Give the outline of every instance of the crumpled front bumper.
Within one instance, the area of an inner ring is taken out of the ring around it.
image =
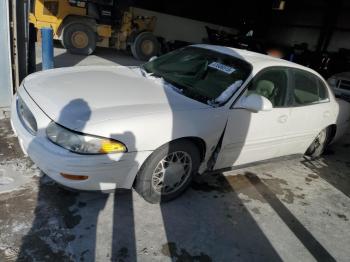
[[[148,156],[152,153],[152,151],[132,152],[101,155],[84,155],[73,153],[54,144],[47,139],[45,130],[51,120],[34,102],[23,88],[20,88],[19,94],[33,114],[37,122],[38,128],[38,132],[34,137],[24,126],[20,120],[17,112],[16,103],[16,94],[13,102],[11,112],[11,121],[12,127],[17,136],[22,149],[44,173],[59,183],[65,186],[76,189],[85,190],[112,190],[118,188],[131,188],[136,175],[139,169]],[[60,173],[76,175],[88,176],[88,179],[78,181],[65,178]]]

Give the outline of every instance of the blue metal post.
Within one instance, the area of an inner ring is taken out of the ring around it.
[[[53,32],[52,28],[42,28],[41,30],[42,44],[42,70],[45,70],[54,68],[53,53],[54,53],[53,44]]]

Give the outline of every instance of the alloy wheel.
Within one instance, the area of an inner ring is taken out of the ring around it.
[[[181,188],[189,178],[191,174],[192,170],[192,160],[189,154],[183,151],[176,151],[169,154],[161,160],[158,163],[152,174],[152,186],[155,191],[163,195],[171,194]]]

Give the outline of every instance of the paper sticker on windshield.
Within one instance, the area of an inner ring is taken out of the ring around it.
[[[213,62],[208,65],[208,66],[212,68],[216,69],[223,72],[227,74],[230,74],[234,72],[235,70],[235,69],[229,66],[216,62]]]

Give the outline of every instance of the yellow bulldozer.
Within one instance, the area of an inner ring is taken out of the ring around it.
[[[156,23],[156,17],[139,16],[135,16],[132,7],[122,10],[114,0],[30,0],[30,8],[29,21],[38,30],[44,27],[51,27],[53,30],[53,36],[55,40],[59,40],[63,46],[71,53],[86,55],[92,54],[97,46],[113,48],[120,50],[125,50],[130,49],[134,57],[140,60],[147,60],[152,57],[158,55],[160,48],[157,38],[152,34]]]

